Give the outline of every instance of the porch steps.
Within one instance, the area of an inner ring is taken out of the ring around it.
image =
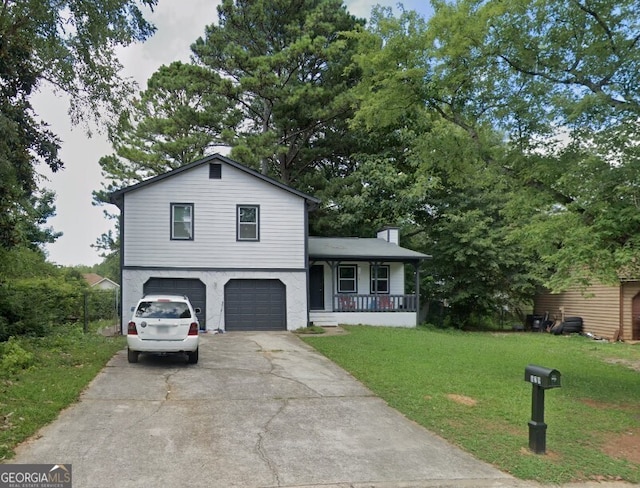
[[[313,325],[321,327],[337,327],[338,323],[334,316],[334,314],[330,312],[326,313],[318,312],[314,312],[310,314],[310,321]]]

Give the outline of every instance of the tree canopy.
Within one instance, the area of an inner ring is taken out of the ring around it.
[[[31,94],[46,82],[71,96],[70,115],[75,123],[91,114],[118,112],[128,93],[128,85],[119,77],[120,64],[115,56],[115,47],[146,39],[155,29],[143,19],[139,5],[155,6],[155,0],[58,0],[5,0],[0,7],[0,177],[0,246],[32,245],[53,241],[59,234],[42,226],[54,212],[53,193],[40,187],[37,165],[46,164],[54,172],[64,167],[58,153],[60,141],[34,113],[30,100]]]
[[[300,189],[320,195],[325,205],[311,217],[312,232],[328,235],[370,235],[378,226],[401,225],[405,244],[434,256],[422,285],[427,297],[447,301],[458,324],[525,304],[539,284],[557,290],[598,281],[613,282],[624,276],[638,276],[640,239],[638,122],[640,93],[639,0],[620,1],[552,0],[433,0],[434,14],[429,20],[412,11],[375,7],[368,25],[350,15],[340,0],[273,1],[222,1],[217,19],[193,45],[193,63],[165,66],[154,75],[116,133],[116,154],[100,162],[112,189],[186,163],[220,143],[232,146],[232,157]]]
[[[639,64],[640,20],[637,15],[640,3],[633,0],[590,2],[580,0],[513,2],[463,0],[452,4],[437,2],[430,24],[431,38],[430,50],[435,61],[431,79],[434,85],[452,87],[446,108],[469,124],[470,120],[488,123],[503,134],[503,146],[509,150],[502,166],[520,186],[518,191],[527,196],[514,198],[509,206],[516,229],[513,236],[539,257],[539,278],[552,288],[561,289],[576,283],[583,284],[596,280],[615,281],[622,274],[637,273],[638,233],[637,201]],[[476,107],[471,113],[455,109],[456,102],[461,107]]]
[[[427,21],[412,11],[395,16],[390,9],[377,9],[368,30],[357,34],[360,52],[356,57],[363,75],[353,92],[359,104],[352,124],[370,130],[403,135],[401,151],[386,158],[384,164],[396,168],[399,176],[412,167],[411,183],[402,191],[414,199],[393,198],[393,203],[410,202],[405,208],[406,231],[420,238],[411,241],[433,255],[431,286],[434,295],[446,299],[465,316],[503,307],[506,297],[522,300],[540,283],[557,290],[598,281],[611,282],[637,271],[637,105],[637,44],[640,37],[637,21],[638,2],[585,4],[574,0],[562,2],[538,1],[534,2],[464,1],[434,3],[435,15]],[[366,180],[363,191],[375,195],[370,183],[388,185],[389,181]]]
[[[330,163],[331,157],[339,157],[335,150],[341,147],[337,142],[345,130],[345,122],[352,112],[345,94],[358,78],[347,71],[355,45],[340,34],[361,27],[364,23],[348,13],[341,0],[268,1],[262,0],[236,2],[224,0],[218,8],[218,22],[207,27],[204,37],[197,39],[192,48],[196,62],[221,76],[220,92],[243,114],[243,122],[228,143],[233,147],[232,156],[288,183],[296,185],[317,167]]]
[[[215,147],[223,144],[224,131],[237,124],[238,115],[218,93],[215,86],[221,81],[218,75],[193,64],[175,62],[170,65],[160,67],[147,82],[147,88],[131,101],[129,108],[121,113],[118,124],[112,135],[114,154],[102,157],[99,162],[104,179],[103,190],[94,192],[98,202],[109,202],[106,193],[177,168],[203,157]]]

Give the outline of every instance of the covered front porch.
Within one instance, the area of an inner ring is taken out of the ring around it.
[[[381,231],[376,238],[309,238],[309,301],[310,305],[309,320],[310,324],[324,326],[335,326],[340,324],[353,325],[359,324],[410,327],[414,327],[418,324],[419,296],[414,291],[419,290],[420,262],[430,256],[397,246],[397,229],[389,229],[396,232]],[[412,286],[406,287],[405,276],[408,281]]]

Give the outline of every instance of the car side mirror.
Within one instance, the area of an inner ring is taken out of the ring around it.
[[[195,308],[194,310],[196,314],[197,314],[201,313],[201,309],[199,308]]]
[[[135,309],[135,306],[132,306],[130,310],[132,313]]]

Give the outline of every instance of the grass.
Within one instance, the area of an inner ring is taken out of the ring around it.
[[[358,378],[391,406],[425,427],[474,455],[521,479],[530,479],[545,483],[562,483],[581,480],[624,480],[640,484],[639,438],[640,434],[640,372],[630,368],[631,364],[640,365],[640,346],[598,342],[578,336],[553,336],[546,334],[474,333],[426,328],[407,329],[355,326],[345,328],[351,333],[338,336],[307,336],[304,340]],[[531,363],[558,369],[562,375],[562,387],[546,391],[547,455],[534,455],[528,448],[528,424],[531,414],[531,385],[524,381],[524,367]],[[624,441],[635,439],[635,457],[623,452]]]
[[[57,333],[41,338],[21,338],[1,345],[0,354],[0,461],[13,458],[15,446],[34,434],[40,428],[55,419],[60,411],[76,401],[83,390],[116,352],[124,347],[124,337],[107,338],[97,334],[98,328],[108,325],[104,322],[91,324],[89,334],[83,334],[81,325],[62,326]]]

